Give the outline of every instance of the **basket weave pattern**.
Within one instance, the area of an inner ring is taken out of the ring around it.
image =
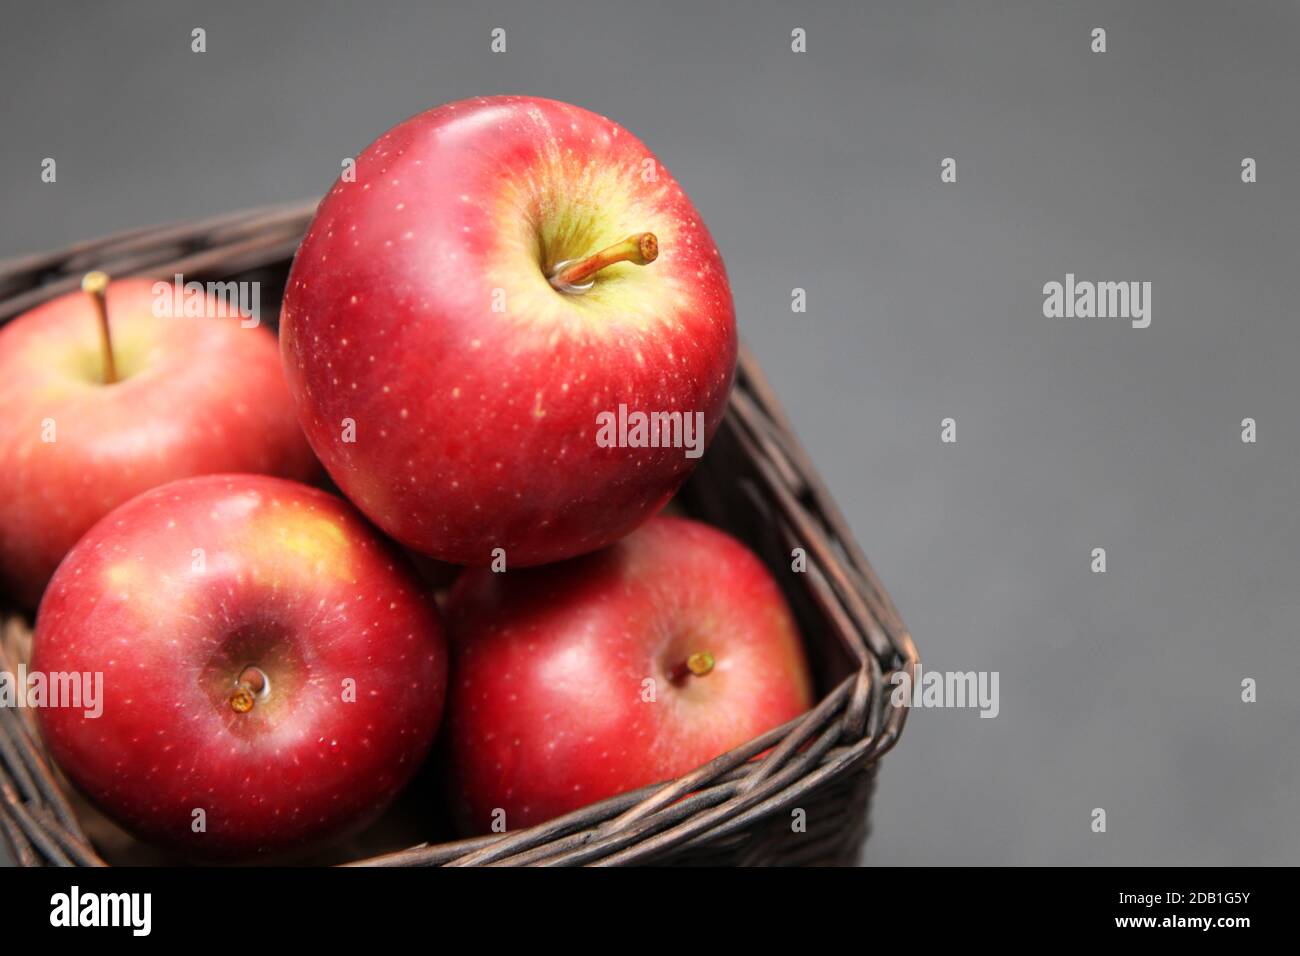
[[[779,580],[797,618],[823,696],[810,712],[675,780],[614,797],[531,828],[445,843],[429,843],[355,861],[357,865],[397,866],[515,864],[788,865],[853,862],[865,837],[877,760],[899,740],[907,710],[890,705],[890,674],[906,670],[914,680],[919,655],[899,615],[801,447],[753,357],[742,344],[736,386],[715,441],[678,499],[689,513],[737,535],[758,553]],[[293,254],[314,210],[311,204],[248,211],[195,222],[129,231],[62,250],[0,262],[0,323],[79,285],[83,272],[98,268],[114,276],[260,281],[264,322],[275,314]],[[0,707],[0,833],[22,865],[102,865],[39,741],[30,712]],[[30,649],[30,620],[3,610],[0,669],[13,674]],[[799,547],[807,554],[807,572],[791,573],[791,551]],[[792,810],[802,809],[806,831],[792,826]]]

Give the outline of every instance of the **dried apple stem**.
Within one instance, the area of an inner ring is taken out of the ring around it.
[[[118,381],[112,346],[106,297],[106,291],[110,281],[108,275],[101,271],[92,271],[83,276],[82,289],[91,296],[96,306],[101,336],[101,345],[103,364],[103,384],[112,384]]]
[[[239,676],[236,688],[230,698],[231,708],[238,713],[246,713],[252,710],[256,701],[267,688],[267,679],[265,673],[259,668],[251,665],[244,668]]]
[[[551,285],[561,290],[584,284],[607,266],[624,261],[644,266],[658,257],[658,244],[656,236],[648,231],[628,237],[583,259],[570,262],[550,277]]]
[[[670,673],[669,678],[675,685],[683,682],[688,676],[703,677],[710,673],[715,665],[715,658],[708,652],[697,652],[690,655],[686,660],[679,663]]]

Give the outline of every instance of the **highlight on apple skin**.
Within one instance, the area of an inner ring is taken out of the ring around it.
[[[257,472],[306,481],[320,471],[301,430],[283,378],[274,335],[264,327],[242,328],[238,317],[218,315],[215,305],[205,317],[155,316],[153,282],[126,278],[99,288],[112,341],[107,347],[93,295],[85,291],[67,293],[20,316],[0,328],[0,405],[7,421],[0,431],[0,587],[31,609],[62,557],[97,520],[138,493],[174,479],[216,472]]]
[[[386,533],[415,550],[453,564],[484,565],[501,548],[513,568],[570,558],[612,543],[660,510],[688,476],[696,462],[679,447],[607,447],[597,441],[598,416],[620,410],[698,416],[707,440],[723,417],[735,370],[737,343],[732,297],[720,253],[696,209],[675,179],[638,138],[606,118],[569,104],[523,96],[497,96],[446,104],[399,123],[358,156],[354,179],[340,178],[323,200],[293,263],[282,308],[281,343],[285,372],[309,441],[339,488]]]
[[[38,716],[51,753],[71,780],[108,815],[138,836],[203,859],[276,854],[352,832],[381,812],[421,765],[440,723],[446,684],[447,652],[440,620],[405,560],[346,503],[317,489],[266,476],[218,475],[175,481],[138,496],[106,516],[77,544],[55,574],[38,611],[31,665],[32,671],[102,674],[103,699],[98,717],[70,707],[42,708]]]
[[[446,611],[454,665],[443,740],[448,756],[448,799],[464,831],[483,834],[502,821],[511,831],[535,824],[613,795],[674,778],[804,713],[811,705],[811,681],[794,621],[775,581],[755,555],[730,536],[698,521],[660,516],[606,550],[555,565],[497,574],[482,568],[467,569],[454,587]]]

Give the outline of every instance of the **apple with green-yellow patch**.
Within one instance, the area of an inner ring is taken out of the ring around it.
[[[154,282],[144,279],[109,280],[102,272],[88,273],[82,290],[61,295],[0,327],[0,405],[6,418],[0,432],[0,586],[22,604],[34,608],[48,579],[69,549],[100,517],[137,494],[174,479],[215,472],[257,472],[304,480],[320,472],[299,426],[281,371],[274,334],[264,327],[250,327],[205,296],[201,316],[174,316],[159,308]]]
[[[499,550],[512,568],[554,561],[608,546],[660,510],[687,477],[699,456],[669,442],[638,448],[598,442],[599,419],[620,409],[690,416],[710,438],[721,421],[734,376],[737,345],[733,302],[721,254],[697,210],[676,180],[641,141],[610,119],[569,104],[525,96],[495,96],[447,104],[404,121],[383,135],[357,158],[354,177],[340,178],[321,203],[290,272],[280,322],[285,372],[308,438],[337,485],[383,530],[414,550],[454,564],[486,565]]]
[[[106,813],[137,836],[202,857],[246,858],[276,854],[354,831],[381,811],[418,769],[440,725],[448,657],[438,614],[405,558],[346,503],[318,489],[268,476],[214,475],[172,482],[138,496],[107,515],[77,543],[52,580],[38,609],[30,669],[45,673],[102,674],[103,698],[97,718],[73,707],[43,707],[38,713],[45,741],[61,769]]]

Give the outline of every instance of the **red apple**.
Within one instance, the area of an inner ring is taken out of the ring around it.
[[[446,648],[441,626],[406,562],[345,503],[317,489],[265,476],[225,475],[186,479],[153,489],[113,511],[80,540],[57,571],[41,603],[34,638],[31,672],[102,674],[102,714],[96,717],[76,708],[47,706],[37,711],[51,753],[73,782],[120,824],[145,838],[207,857],[256,855],[295,847],[357,827],[373,816],[403,787],[424,758],[440,721],[446,681]],[[194,832],[200,809],[207,830]]]
[[[82,534],[113,508],[141,492],[167,481],[198,474],[245,471],[308,479],[318,468],[298,425],[279,364],[275,337],[264,327],[242,327],[239,317],[158,317],[153,282],[141,279],[116,281],[107,287],[107,309],[116,382],[108,383],[95,297],[85,291],[66,294],[22,315],[0,329],[0,404],[6,419],[0,433],[0,585],[32,608],[57,564]],[[219,315],[214,301],[207,314]]]
[[[568,104],[519,95],[450,103],[409,119],[384,134],[357,159],[355,181],[339,180],[324,199],[292,265],[282,312],[281,341],[286,373],[309,441],[341,490],[387,533],[415,550],[454,564],[487,564],[501,547],[511,567],[543,563],[587,552],[615,541],[658,510],[686,478],[724,411],[737,357],[734,309],[722,259],[698,212],[670,174],[638,139],[608,119]],[[623,447],[601,438],[602,416],[617,416],[622,405],[630,415],[662,413],[699,426],[693,447],[630,447],[649,436],[630,429]]]
[[[804,712],[811,703],[810,681],[796,628],[779,589],[760,561],[738,542],[716,529],[688,519],[657,517],[606,551],[554,566],[496,573],[486,569],[467,569],[453,590],[447,613],[454,660],[446,737],[452,771],[452,804],[464,827],[473,833],[487,831],[501,809],[508,829],[525,827],[610,796],[682,774]]]

